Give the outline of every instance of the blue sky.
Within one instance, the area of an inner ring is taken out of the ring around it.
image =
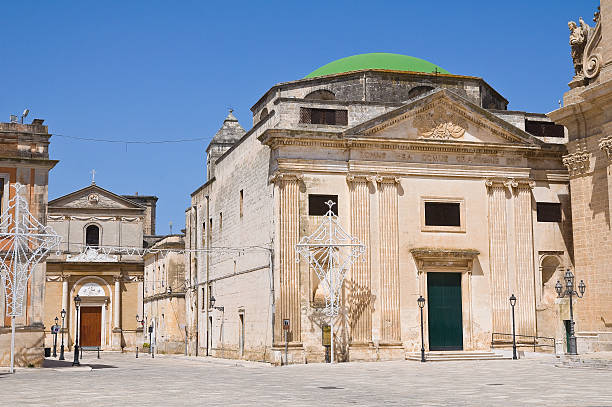
[[[32,118],[44,118],[52,134],[118,140],[159,140],[213,137],[231,106],[244,128],[251,128],[250,107],[275,83],[298,79],[332,60],[365,52],[389,52],[411,55],[428,60],[456,74],[481,76],[510,101],[509,109],[542,112],[553,111],[572,77],[567,21],[582,16],[589,24],[599,1],[517,0],[511,2],[479,1],[462,2],[443,0],[427,1],[266,1],[262,2],[148,1],[18,1],[2,3],[0,74],[0,121],[29,107]],[[50,156],[61,161],[50,173],[49,190],[50,200],[88,185],[95,167],[97,184],[119,194],[158,195],[157,234],[168,233],[168,222],[173,221],[175,232],[184,226],[184,211],[189,204],[190,195],[205,179],[204,151],[209,141],[156,145],[103,144],[52,136]]]

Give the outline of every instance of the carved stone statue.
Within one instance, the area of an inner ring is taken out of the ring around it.
[[[580,17],[578,26],[575,21],[571,21],[567,24],[570,30],[570,38],[569,43],[571,47],[571,54],[573,61],[576,76],[583,76],[583,56],[584,50],[588,37],[590,29],[590,26],[584,22],[584,20]]]

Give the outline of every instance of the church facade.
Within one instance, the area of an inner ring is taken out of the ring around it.
[[[142,249],[154,237],[155,229],[154,215],[157,198],[150,196],[120,196],[100,187],[93,182],[89,186],[53,200],[48,205],[48,223],[62,238],[60,251],[52,253],[47,259],[46,287],[44,301],[44,322],[46,327],[52,326],[56,317],[60,317],[62,309],[66,311],[64,326],[66,344],[69,348],[73,347],[78,322],[80,347],[99,347],[103,350],[133,349],[144,342],[143,326],[135,316],[143,316],[143,276],[144,262],[141,253],[119,253],[102,249],[110,246]],[[82,301],[78,311],[75,306],[74,297],[78,294]],[[47,332],[46,344],[51,347],[53,340],[51,333]]]
[[[507,110],[508,101],[481,78],[454,75],[424,60],[393,54],[364,54],[332,62],[303,79],[275,85],[252,106],[253,126],[245,132],[231,112],[207,149],[207,181],[192,194],[192,204],[186,213],[186,248],[207,249],[185,260],[193,289],[186,296],[189,353],[280,362],[287,350],[290,364],[324,360],[322,332],[329,319],[322,313],[321,300],[325,296],[313,269],[296,255],[295,244],[315,231],[327,209],[324,203],[331,199],[339,223],[368,247],[364,258],[347,273],[342,294],[342,313],[334,320],[336,355],[340,360],[372,360],[403,359],[421,348],[418,296],[425,297],[425,347],[428,351],[451,350],[476,351],[491,349],[491,343],[508,344],[512,330],[509,296],[516,295],[517,332],[530,341],[533,336],[557,337],[563,343],[562,308],[555,299],[554,285],[564,267],[571,265],[572,238],[568,172],[562,162],[567,138],[564,129],[542,114]],[[238,246],[249,249],[244,254],[213,249]]]

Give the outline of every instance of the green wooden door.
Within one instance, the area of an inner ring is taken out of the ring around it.
[[[461,273],[445,273],[432,272],[427,273],[428,303],[429,350],[463,350],[462,318],[461,289]]]

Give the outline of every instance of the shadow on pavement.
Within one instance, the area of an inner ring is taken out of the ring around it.
[[[61,361],[53,359],[45,359],[43,362],[42,368],[50,368],[54,369],[59,368],[72,368],[72,360]],[[81,359],[81,366],[89,366],[92,370],[100,369],[117,368],[117,366],[102,364],[94,364],[83,362]]]

